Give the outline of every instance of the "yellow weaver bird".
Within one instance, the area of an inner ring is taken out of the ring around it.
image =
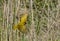
[[[28,31],[26,25],[25,24],[27,20],[28,14],[23,14],[21,17],[19,22],[15,25],[14,25],[13,29],[15,30],[19,29],[18,30],[24,33],[26,33]]]

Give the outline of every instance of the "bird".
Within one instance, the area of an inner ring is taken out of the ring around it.
[[[15,30],[18,30],[23,33],[27,33],[28,30],[25,24],[26,24],[28,16],[29,15],[25,13],[25,14],[22,15],[18,23],[13,26],[14,31]]]

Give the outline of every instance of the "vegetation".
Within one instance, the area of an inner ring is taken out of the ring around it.
[[[59,34],[60,30],[60,0],[0,0],[0,34],[1,32],[0,36],[0,40],[3,41],[60,41],[60,32]],[[23,32],[27,31],[26,30],[28,30],[28,33],[27,34]],[[25,17],[25,12],[28,12],[26,15]],[[16,29],[17,28],[16,32],[14,29]],[[25,30],[23,30],[24,28]]]

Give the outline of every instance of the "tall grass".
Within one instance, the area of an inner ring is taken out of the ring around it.
[[[3,41],[60,41],[60,0],[2,0],[0,3],[1,3],[0,10],[0,40]],[[19,30],[14,31],[13,29],[13,25],[19,23],[17,22],[21,19],[19,19],[22,13],[23,14],[25,12],[26,12],[30,15],[28,15],[28,19],[26,25],[26,26],[29,30],[27,34],[24,34],[18,31]]]

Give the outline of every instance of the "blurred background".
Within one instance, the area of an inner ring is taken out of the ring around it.
[[[60,0],[0,0],[0,41],[60,41]],[[18,22],[20,19],[21,14],[22,14],[26,13],[27,11],[28,17],[26,24],[26,28],[30,29],[29,30],[27,34],[25,33],[23,33],[17,30],[15,30],[17,31],[13,30],[13,25],[18,23]]]

